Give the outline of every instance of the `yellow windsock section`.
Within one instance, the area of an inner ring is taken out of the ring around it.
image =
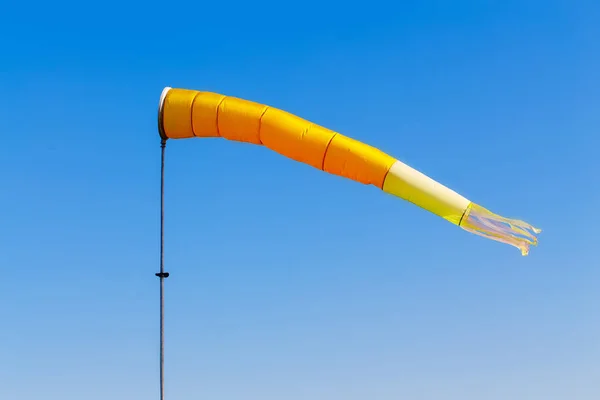
[[[536,234],[541,231],[524,222],[501,217],[477,205],[454,191],[378,149],[306,120],[282,110],[265,105],[216,93],[182,89],[165,88],[161,97],[159,112],[159,131],[163,140],[174,139],[220,137],[230,140],[261,145],[289,158],[312,166],[326,172],[380,188],[385,192],[406,200],[472,233],[520,248],[524,256],[528,253],[530,245],[537,245]]]
[[[364,184],[370,184],[382,188],[387,173],[396,159],[373,147],[342,135],[284,111],[271,107],[253,102],[209,92],[204,92],[181,89],[170,89],[163,98],[162,112],[162,137],[177,139],[197,137],[222,137],[230,140],[263,145],[287,157],[333,174],[348,178]]]
[[[458,226],[471,201],[420,172],[401,162],[397,161],[390,169],[386,178],[383,189],[386,192],[401,198],[429,211],[439,216]]]

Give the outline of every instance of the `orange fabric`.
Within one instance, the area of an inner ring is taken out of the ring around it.
[[[192,120],[191,116],[192,104],[196,95],[198,92],[186,90],[181,90],[171,89],[165,97],[162,111],[163,115],[163,127],[166,137],[176,139],[193,137]]]
[[[217,111],[220,104],[225,98],[225,96],[219,94],[208,92],[197,92],[193,103],[190,108],[186,110],[188,117],[192,122],[194,136],[199,137],[219,137],[219,132],[217,124]]]
[[[269,108],[263,117],[261,128],[261,135],[262,143],[267,147],[294,160],[308,164],[318,169],[322,169],[324,156],[328,145],[335,132],[311,123],[308,121],[289,113],[273,108]]]
[[[333,131],[281,110],[253,102],[209,92],[203,92],[181,89],[171,89],[166,95],[163,107],[163,126],[166,137],[176,139],[198,137],[215,137],[220,136],[226,139],[263,145],[287,157],[333,174],[345,177],[366,184],[371,184],[381,188],[387,172],[396,159],[368,145],[344,136]]]
[[[337,175],[344,176],[356,181],[366,184],[371,184],[376,186],[382,188],[387,173],[396,159],[373,147],[364,143],[342,135],[336,135],[331,142],[327,151],[324,164],[324,171]]]
[[[230,140],[257,144],[261,144],[260,135],[261,118],[268,106],[232,97],[226,97],[221,103],[218,110],[217,120],[220,136]],[[193,112],[198,112],[195,106]]]

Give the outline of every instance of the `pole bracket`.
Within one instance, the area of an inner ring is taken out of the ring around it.
[[[170,274],[167,272],[157,272],[159,273],[155,273],[155,277],[156,276],[162,279],[163,278],[168,278]]]

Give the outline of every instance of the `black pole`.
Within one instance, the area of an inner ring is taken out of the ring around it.
[[[169,277],[169,273],[164,271],[164,184],[165,178],[164,174],[165,166],[165,155],[166,139],[161,139],[161,183],[160,194],[161,198],[160,203],[160,272],[155,274],[156,276],[160,278],[160,400],[164,400],[164,279]]]

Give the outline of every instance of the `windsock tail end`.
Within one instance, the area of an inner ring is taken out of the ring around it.
[[[541,229],[536,228],[529,224],[520,220],[505,218],[495,214],[488,210],[472,202],[467,209],[460,223],[461,228],[480,236],[511,245],[520,249],[523,256],[527,256],[531,245],[537,246],[538,240],[536,235],[540,233]]]

